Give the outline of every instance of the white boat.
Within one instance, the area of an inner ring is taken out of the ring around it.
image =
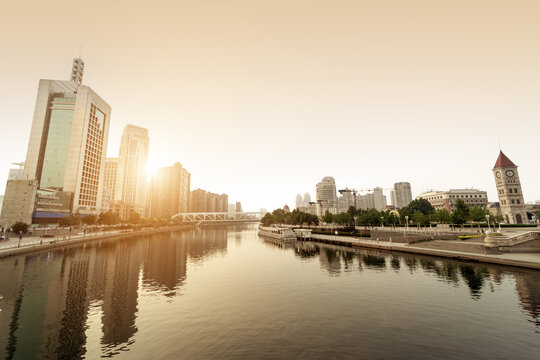
[[[297,237],[293,230],[289,228],[275,227],[269,227],[259,226],[259,235],[271,238],[280,240],[284,242],[295,242],[297,239]]]
[[[298,239],[307,240],[311,240],[312,236],[312,230],[310,229],[304,229],[300,228],[302,229],[294,229],[294,231]]]

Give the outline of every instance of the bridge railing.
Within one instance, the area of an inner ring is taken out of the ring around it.
[[[172,219],[176,219],[185,222],[238,222],[259,221],[263,217],[265,213],[261,212],[206,212],[204,213],[180,213],[173,216],[172,215]]]

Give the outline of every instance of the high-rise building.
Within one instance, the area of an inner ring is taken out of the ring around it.
[[[17,222],[23,222],[29,224],[32,222],[32,216],[36,199],[37,185],[37,180],[8,180],[6,186],[3,204],[0,218],[1,226],[12,225]]]
[[[159,218],[164,217],[169,217],[179,213],[184,213],[188,211],[189,198],[190,194],[190,173],[178,162],[170,167],[163,167],[156,170],[152,177],[151,186],[150,216]]]
[[[386,201],[386,197],[383,193],[383,189],[379,187],[377,187],[373,189],[373,208],[380,211],[381,210],[385,208],[387,203]]]
[[[81,59],[74,59],[72,81],[50,80],[40,80],[24,170],[24,178],[38,181],[39,188],[55,191],[60,198],[69,196],[71,200],[68,207],[56,210],[38,211],[40,204],[40,197],[36,201],[36,211],[34,211],[34,219],[51,219],[56,222],[55,218],[64,216],[68,213],[98,214],[101,208],[103,188],[103,170],[108,138],[111,108],[100,96],[89,87],[81,84],[84,65]]]
[[[316,200],[319,202],[326,202],[329,207],[335,207],[337,204],[337,195],[335,181],[333,177],[324,177],[316,186]]]
[[[295,208],[298,209],[304,206],[304,204],[303,199],[301,194],[297,194],[296,196],[295,203]]]
[[[114,192],[114,202],[122,204],[124,208],[128,208],[141,216],[145,216],[147,184],[147,167],[149,142],[148,129],[132,125],[127,125],[124,129],[121,141],[118,160],[116,182],[116,186]],[[120,217],[125,219],[130,216],[121,212]]]
[[[241,202],[236,202],[236,206],[235,209],[237,213],[242,213],[243,211],[242,207]]]
[[[410,183],[406,182],[399,182],[394,184],[394,189],[392,192],[392,203],[397,209],[402,208],[408,206],[412,200],[412,196],[411,187]]]
[[[311,198],[310,193],[306,192],[304,195],[303,200],[303,205],[304,207],[308,207],[310,202],[311,202]]]
[[[104,189],[108,191],[110,197],[110,201],[113,201],[115,193],[117,175],[118,163],[118,158],[106,158],[105,162],[104,171]]]
[[[492,171],[493,171],[494,176],[498,193],[501,212],[506,223],[515,224],[520,224],[528,221],[527,214],[526,214],[524,198],[516,165],[501,151],[500,151],[499,155]]]
[[[10,168],[8,176],[8,180],[23,180],[24,178],[24,162],[19,162],[21,163],[13,163],[13,165],[19,166],[16,168]]]

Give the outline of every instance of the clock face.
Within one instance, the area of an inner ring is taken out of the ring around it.
[[[496,173],[496,177],[500,179],[502,174],[500,173],[502,172],[498,171]]]
[[[505,173],[507,177],[513,177],[515,174],[513,170],[507,170]]]

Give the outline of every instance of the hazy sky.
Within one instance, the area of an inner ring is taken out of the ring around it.
[[[151,167],[155,168],[179,161],[192,173],[192,187],[230,194],[231,201],[241,200],[246,209],[294,206],[295,193],[314,192],[315,184],[324,176],[334,176],[339,188],[388,188],[398,181],[410,181],[414,196],[425,190],[473,187],[488,191],[489,201],[498,201],[492,171],[499,149],[499,138],[504,152],[518,165],[526,202],[540,199],[538,150],[540,137],[540,3],[536,0],[527,1],[347,0],[228,1],[224,0],[146,1],[18,1],[2,1],[0,16],[0,90],[2,137],[0,144],[0,194],[4,188],[11,162],[25,160],[39,78],[68,80],[73,56],[78,56],[82,42],[85,65],[84,83],[91,87],[112,106],[108,156],[117,155],[122,129],[128,123],[149,128]]]

